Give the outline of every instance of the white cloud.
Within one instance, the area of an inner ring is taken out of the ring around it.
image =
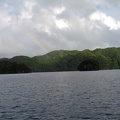
[[[103,24],[109,28],[111,30],[116,30],[120,29],[120,21],[117,20],[110,16],[107,16],[106,14],[99,11],[97,11],[93,13],[90,15],[90,20],[94,22],[99,22]]]
[[[33,8],[36,4],[36,3],[30,0],[30,1],[25,0],[24,3],[24,7],[21,12],[20,18],[23,19],[31,19],[33,14],[32,12]]]
[[[68,22],[66,22],[62,19],[58,20],[56,20],[56,26],[60,29],[65,29],[69,28],[69,25],[66,23]]]
[[[53,8],[54,13],[57,15],[61,14],[64,10],[65,12],[65,7],[63,6],[59,6],[61,7],[57,7]]]

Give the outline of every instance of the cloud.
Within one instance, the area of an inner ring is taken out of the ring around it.
[[[33,7],[34,7],[36,3],[32,1],[25,1],[24,4],[24,6],[21,12],[20,19],[31,19],[32,17],[32,13],[33,15],[32,10],[33,12]]]
[[[111,30],[116,30],[120,29],[120,21],[113,18],[114,17],[108,16],[106,14],[99,11],[97,11],[93,13],[90,15],[90,20],[94,22],[100,22],[100,23],[105,25],[106,26]]]
[[[11,57],[17,55],[26,55],[31,56],[44,54],[53,50],[66,49],[71,50],[78,49],[76,50],[90,49],[94,49],[98,47],[119,46],[120,44],[119,40],[120,36],[119,32],[120,30],[120,21],[118,9],[120,4],[118,0],[115,1],[111,0],[110,1],[104,0],[95,0],[91,1],[85,0],[49,0],[51,1],[45,0],[9,0],[0,1],[0,57]]]
[[[65,7],[63,6],[59,6],[61,7],[57,7],[53,8],[54,13],[57,15],[61,14],[64,10],[65,12]]]

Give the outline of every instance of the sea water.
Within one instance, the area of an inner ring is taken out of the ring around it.
[[[105,70],[103,71],[98,71],[76,72],[52,72],[40,73],[20,74],[16,74],[0,75],[0,120],[120,120],[120,70]]]

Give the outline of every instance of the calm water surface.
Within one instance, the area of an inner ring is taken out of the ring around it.
[[[66,72],[38,73],[26,74],[4,75],[0,75],[0,120],[120,120],[120,70],[111,70],[109,71],[103,71],[81,72]]]

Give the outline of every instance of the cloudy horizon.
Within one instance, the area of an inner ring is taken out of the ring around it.
[[[79,50],[90,49],[92,50],[97,48],[116,47],[120,47],[120,14],[119,12],[120,8],[120,4],[119,0],[83,0],[43,0],[0,0],[0,57],[11,57],[21,55],[34,56],[38,55],[42,55],[51,51],[56,50]]]

